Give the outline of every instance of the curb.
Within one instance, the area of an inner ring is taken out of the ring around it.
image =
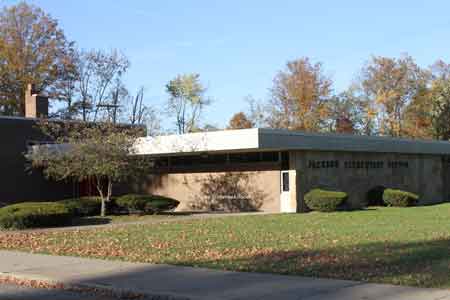
[[[54,279],[36,275],[29,275],[14,273],[0,272],[0,283],[5,283],[34,288],[62,290],[79,293],[88,293],[97,295],[113,297],[119,299],[131,300],[131,299],[160,300],[195,300],[192,298],[184,296],[171,294],[149,293],[138,290],[118,288],[98,284],[84,283],[79,283],[60,281]]]

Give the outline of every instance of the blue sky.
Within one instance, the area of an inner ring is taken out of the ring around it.
[[[287,60],[308,56],[317,61],[322,61],[327,72],[335,82],[334,88],[338,92],[346,88],[356,76],[360,68],[371,55],[397,56],[406,52],[413,56],[421,66],[427,66],[439,58],[450,61],[450,1],[393,0],[364,1],[360,0],[322,1],[274,1],[232,0],[224,1],[204,0],[165,1],[145,0],[36,0],[31,2],[43,8],[59,21],[67,36],[76,41],[81,48],[121,49],[130,59],[132,64],[126,79],[127,84],[132,91],[142,85],[146,87],[146,97],[149,104],[160,107],[166,99],[164,85],[178,73],[197,72],[209,89],[209,94],[215,102],[206,112],[206,121],[223,127],[233,113],[246,108],[244,97],[250,94],[256,98],[267,98],[274,74],[283,68]],[[13,4],[18,1],[0,0],[3,5]]]

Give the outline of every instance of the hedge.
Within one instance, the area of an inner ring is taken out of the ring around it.
[[[313,189],[307,193],[304,197],[305,202],[308,208],[315,211],[328,212],[339,210],[337,209],[344,204],[348,197],[347,193],[343,192],[335,191],[331,191],[320,189]]]
[[[367,205],[370,206],[385,206],[385,204],[383,200],[383,194],[386,189],[385,187],[381,186],[375,186],[375,187],[369,190],[367,194]]]
[[[116,206],[121,210],[129,213],[132,212],[155,213],[174,209],[179,205],[179,201],[167,197],[156,195],[145,195],[133,194],[129,194],[117,198],[115,202]]]
[[[70,223],[72,216],[71,212],[64,204],[52,202],[30,202],[28,203],[22,203],[6,206],[0,209],[0,228],[5,229],[22,229],[42,227],[49,227],[66,225]]]
[[[383,194],[383,199],[384,203],[388,206],[403,207],[416,206],[420,197],[416,194],[406,191],[394,189],[386,189]]]
[[[80,197],[82,198],[67,199],[56,202],[65,205],[67,209],[69,209],[70,213],[74,216],[80,217],[89,216],[96,216],[100,215],[101,207],[101,197]]]

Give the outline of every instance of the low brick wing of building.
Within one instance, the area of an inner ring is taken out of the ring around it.
[[[417,193],[420,197],[420,204],[429,204],[442,202],[450,200],[450,143],[441,141],[425,141],[351,135],[325,134],[317,134],[269,129],[245,129],[143,138],[137,144],[138,153],[154,158],[154,168],[148,172],[152,174],[146,192],[160,194],[178,199],[181,203],[178,210],[190,210],[197,208],[233,210],[249,209],[273,212],[301,212],[307,210],[303,200],[305,193],[314,188],[322,188],[347,192],[351,206],[357,208],[369,204],[368,192],[378,188],[395,188]],[[227,181],[233,181],[231,185],[227,187]]]

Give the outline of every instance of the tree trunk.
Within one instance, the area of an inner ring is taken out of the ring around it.
[[[112,194],[112,190],[113,184],[112,179],[108,177],[106,177],[107,183],[107,190],[106,195],[104,194],[102,178],[100,177],[96,177],[96,186],[98,191],[101,198],[101,217],[105,217],[106,215],[106,203],[110,201]]]
[[[96,177],[96,186],[100,196],[101,200],[101,210],[100,215],[101,217],[105,217],[106,215],[106,200],[107,200],[103,192],[102,180],[98,177]]]
[[[109,177],[107,180],[108,180],[107,187],[107,192],[106,201],[109,202],[111,198],[112,194],[112,181]]]
[[[101,199],[101,217],[105,217],[106,215],[106,198],[105,200],[102,196]]]

